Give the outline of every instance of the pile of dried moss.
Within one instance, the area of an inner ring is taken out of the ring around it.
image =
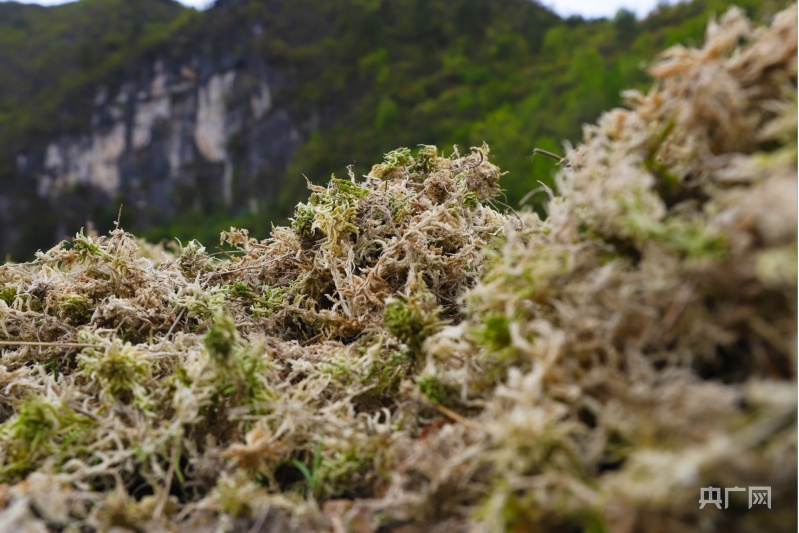
[[[647,95],[629,94],[630,110],[612,110],[585,131],[585,143],[566,155],[546,221],[531,213],[507,215],[494,204],[502,173],[488,161],[488,147],[442,158],[435,147],[393,151],[364,178],[333,179],[297,207],[291,227],[277,227],[265,242],[233,229],[221,237],[237,251],[215,255],[193,241],[171,255],[118,229],[105,238],[81,234],[26,263],[0,266],[0,530],[265,531],[794,531],[796,526],[797,122],[796,6],[776,16],[769,28],[755,28],[735,9],[710,26],[703,49],[669,49],[650,70],[658,82]],[[746,494],[732,491],[728,510],[699,505],[701,487],[771,486],[771,508],[749,507]]]

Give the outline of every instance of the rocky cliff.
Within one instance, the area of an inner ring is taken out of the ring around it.
[[[91,88],[93,97],[89,127],[57,135],[16,154],[16,184],[0,194],[0,202],[7,207],[1,215],[0,253],[23,248],[26,228],[25,213],[34,210],[42,214],[37,221],[40,230],[54,242],[89,221],[108,225],[119,205],[123,203],[126,225],[144,229],[189,211],[215,212],[224,207],[227,213],[257,212],[263,203],[275,200],[280,180],[291,154],[318,122],[318,114],[306,108],[301,113],[286,105],[276,105],[272,95],[286,86],[287,73],[256,52],[254,44],[265,31],[261,22],[243,12],[243,2],[218,2],[203,18],[225,17],[240,24],[234,34],[216,35],[206,25],[188,38],[178,35],[144,56],[140,64],[129,69],[126,76]]]
[[[97,91],[90,132],[62,135],[48,143],[40,153],[18,159],[18,171],[35,175],[38,197],[53,201],[55,206],[74,191],[88,188],[111,201],[124,203],[127,211],[134,213],[137,226],[153,224],[184,208],[211,209],[218,204],[257,211],[260,200],[274,196],[273,191],[256,186],[255,178],[274,169],[283,169],[290,154],[301,140],[307,127],[287,109],[273,107],[271,93],[280,80],[265,62],[226,65],[210,62],[197,56],[188,64],[167,64],[160,59],[154,62],[141,79],[124,83],[114,93],[104,87]]]

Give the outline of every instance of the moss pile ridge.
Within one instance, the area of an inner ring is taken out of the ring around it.
[[[526,213],[523,230],[510,229],[503,249],[494,256],[480,284],[468,296],[468,320],[428,340],[428,350],[445,356],[454,350],[477,367],[470,372],[457,371],[466,396],[485,397],[483,390],[493,390],[479,419],[489,439],[485,452],[494,469],[491,491],[478,515],[487,531],[574,527],[623,531],[727,531],[792,530],[796,527],[797,123],[796,84],[797,12],[795,6],[775,16],[770,28],[754,28],[737,8],[710,25],[702,49],[672,48],[649,69],[657,81],[648,94],[628,93],[630,110],[612,110],[586,129],[583,144],[569,153],[556,182],[561,195],[551,200],[546,221]],[[748,510],[744,498],[722,512],[700,510],[697,504],[701,487],[771,486],[773,508]],[[454,373],[442,358],[440,374]]]
[[[235,228],[221,236],[236,251],[213,255],[195,240],[170,255],[118,229],[105,236],[79,234],[26,264],[0,266],[0,530],[231,531],[792,531],[796,530],[797,12],[794,6],[757,28],[735,9],[711,24],[702,49],[671,48],[650,68],[657,81],[648,94],[629,93],[630,110],[612,110],[585,131],[584,143],[567,153],[544,221],[531,212],[509,217],[493,207],[501,172],[489,162],[487,146],[444,159],[433,146],[394,150],[363,179],[332,180],[297,207],[292,223],[262,242]],[[772,509],[747,509],[745,494],[726,510],[698,509],[700,488],[762,486],[772,488]]]
[[[309,201],[298,205],[290,228],[275,228],[271,239],[258,244],[239,231],[226,232],[222,238],[246,253],[229,265],[210,274],[232,286],[259,317],[258,330],[288,339],[333,338],[346,340],[380,327],[387,298],[400,296],[424,298],[427,293],[446,319],[457,314],[457,303],[464,291],[475,284],[483,261],[482,248],[500,234],[508,219],[491,206],[491,198],[498,192],[499,170],[488,161],[488,146],[484,146],[461,158],[456,151],[451,158],[438,157],[436,147],[423,145],[415,159],[407,148],[392,152],[359,184],[352,174],[347,181],[333,178],[326,188],[308,184],[312,191]]]
[[[482,250],[504,232],[508,218],[491,206],[501,172],[488,161],[488,146],[444,159],[434,146],[422,146],[415,157],[409,149],[393,151],[363,181],[332,179],[327,187],[311,185],[309,202],[298,205],[291,227],[275,228],[270,239],[257,242],[244,230],[232,229],[221,236],[234,250],[221,259],[194,240],[170,254],[139,241],[119,228],[104,236],[80,233],[26,264],[0,266],[3,418],[0,427],[0,479],[7,508],[0,515],[0,529],[42,523],[55,527],[129,528],[153,530],[210,521],[234,529],[258,517],[265,504],[274,509],[268,522],[304,531],[323,528],[330,522],[315,503],[337,497],[374,496],[387,485],[401,434],[419,432],[421,410],[436,412],[415,393],[414,376],[423,364],[422,341],[459,316],[458,300],[476,283],[485,260]],[[63,488],[55,505],[44,504],[54,486]]]

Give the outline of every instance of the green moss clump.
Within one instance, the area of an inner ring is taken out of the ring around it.
[[[418,296],[406,298],[395,299],[387,303],[383,323],[386,330],[407,346],[418,362],[421,352],[423,342],[435,332],[440,323],[437,316],[437,311],[430,309],[429,300]]]
[[[110,255],[97,244],[92,236],[86,236],[82,229],[75,237],[72,242],[72,246],[82,262],[91,257],[106,259],[110,259]]]
[[[392,403],[397,397],[403,379],[412,360],[401,353],[395,352],[388,355],[385,360],[376,361],[370,365],[368,369],[360,378],[360,383],[367,389],[357,395],[354,400],[361,409],[371,409],[378,406]]]
[[[4,286],[0,292],[0,300],[3,300],[8,306],[12,305],[17,295],[17,291],[16,287],[10,286]]]
[[[360,201],[369,194],[368,190],[358,186],[350,181],[338,179],[332,176],[327,190],[314,192],[310,197],[307,205],[298,204],[292,226],[297,235],[305,239],[311,239],[317,229],[327,238],[325,245],[335,250],[339,248],[339,240],[351,234],[358,234],[358,226],[353,223]]]
[[[467,192],[463,197],[462,205],[466,208],[471,208],[476,207],[479,203],[477,196],[474,192]]]
[[[128,403],[136,397],[143,399],[147,380],[151,377],[150,361],[145,353],[136,349],[129,345],[122,345],[116,343],[104,349],[86,348],[77,358],[79,374],[87,378],[104,395],[108,395],[124,403]]]
[[[434,375],[426,374],[421,376],[417,380],[417,387],[420,393],[431,402],[437,405],[454,406],[459,404],[458,398],[460,393],[459,388],[452,384],[443,382],[440,377]]]
[[[481,328],[476,329],[475,332],[478,337],[478,343],[482,344],[492,351],[500,351],[510,346],[511,342],[508,319],[503,315],[496,313],[489,313],[483,320],[483,324]]]
[[[413,165],[414,161],[411,152],[408,148],[400,148],[385,154],[383,163],[374,165],[370,174],[379,179],[387,179],[394,176],[397,172]]]
[[[333,178],[331,180],[331,185],[336,192],[345,195],[351,195],[357,198],[363,198],[368,195],[370,191],[366,188],[360,187],[351,181]]]
[[[234,319],[230,313],[223,311],[214,315],[213,322],[209,328],[208,332],[203,336],[203,342],[213,360],[219,363],[226,364],[230,359],[238,336]]]
[[[177,260],[178,265],[187,277],[195,277],[199,274],[209,272],[212,268],[212,262],[207,254],[204,246],[196,240],[191,240],[185,247],[181,247],[179,258]]]
[[[42,397],[30,397],[20,404],[15,415],[0,425],[0,452],[4,458],[0,470],[0,480],[7,483],[17,481],[36,468],[37,462],[49,457],[60,459],[79,455],[87,437],[86,433],[93,424],[92,420],[59,403],[53,403]]]
[[[312,207],[303,203],[299,203],[296,208],[294,217],[291,224],[292,228],[298,236],[304,239],[309,239],[313,237],[313,226],[316,210]]]
[[[80,294],[68,294],[59,302],[58,306],[62,311],[62,315],[67,319],[74,323],[76,322],[81,323],[88,321],[92,317],[93,302],[88,296]]]
[[[250,308],[255,318],[259,318],[268,317],[286,307],[289,303],[287,299],[294,289],[293,283],[282,287],[277,287],[261,286],[261,296],[252,298],[254,305]]]
[[[413,164],[413,170],[422,175],[431,173],[436,170],[437,166],[438,154],[437,147],[432,145],[422,145],[419,150],[416,158]]]

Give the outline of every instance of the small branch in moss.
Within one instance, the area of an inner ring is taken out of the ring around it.
[[[476,150],[480,157],[480,160],[475,164],[469,167],[464,168],[464,171],[468,171],[478,167],[484,162],[485,158],[484,153],[480,150]]]
[[[119,208],[118,215],[118,216],[115,222],[115,228],[118,229],[120,228],[121,219],[122,211],[124,206],[125,205],[121,203]]]
[[[85,416],[90,419],[94,421],[99,423],[100,419],[89,411],[85,410],[80,407],[76,405],[69,405],[69,408],[78,413]]]
[[[156,506],[153,515],[156,520],[160,518],[164,510],[166,504],[169,498],[171,486],[175,472],[175,467],[179,459],[179,449],[177,446],[173,446],[171,454],[170,461],[163,490],[158,497]]]
[[[439,404],[432,404],[434,408],[448,418],[454,421],[472,429],[480,429],[478,425],[454,411],[450,409]]]
[[[261,264],[257,265],[247,266],[229,270],[212,272],[204,279],[203,283],[203,287],[207,286],[207,283],[216,276],[221,276],[231,274],[237,272],[251,270],[264,269],[267,264]],[[289,256],[289,254],[284,254],[276,258],[271,261],[272,262],[278,261],[285,258]]]
[[[222,249],[221,247],[217,246],[216,249],[220,251],[218,252],[207,254],[210,256],[220,255],[222,254],[229,258],[229,259],[233,260],[234,258],[229,252]]]
[[[512,207],[496,198],[488,199],[488,203],[498,211],[502,211],[496,207],[495,202],[499,204],[512,212],[522,227],[524,227],[524,223],[518,213]]]
[[[312,344],[321,338],[324,335],[321,333],[318,334],[306,340],[299,343],[299,346],[304,347],[308,346]]]
[[[67,348],[87,348],[97,346],[93,344],[79,343],[57,342],[20,341],[16,341],[0,340],[0,346],[25,346]]]
[[[181,309],[176,318],[173,322],[166,334],[163,338],[157,349],[159,350],[163,349],[164,345],[173,332],[178,323],[181,319],[186,308]]]
[[[552,152],[543,149],[537,148],[533,148],[533,154],[539,153],[545,155],[558,161],[558,164],[561,164],[565,162],[568,163],[568,160],[564,157],[558,155]]]

